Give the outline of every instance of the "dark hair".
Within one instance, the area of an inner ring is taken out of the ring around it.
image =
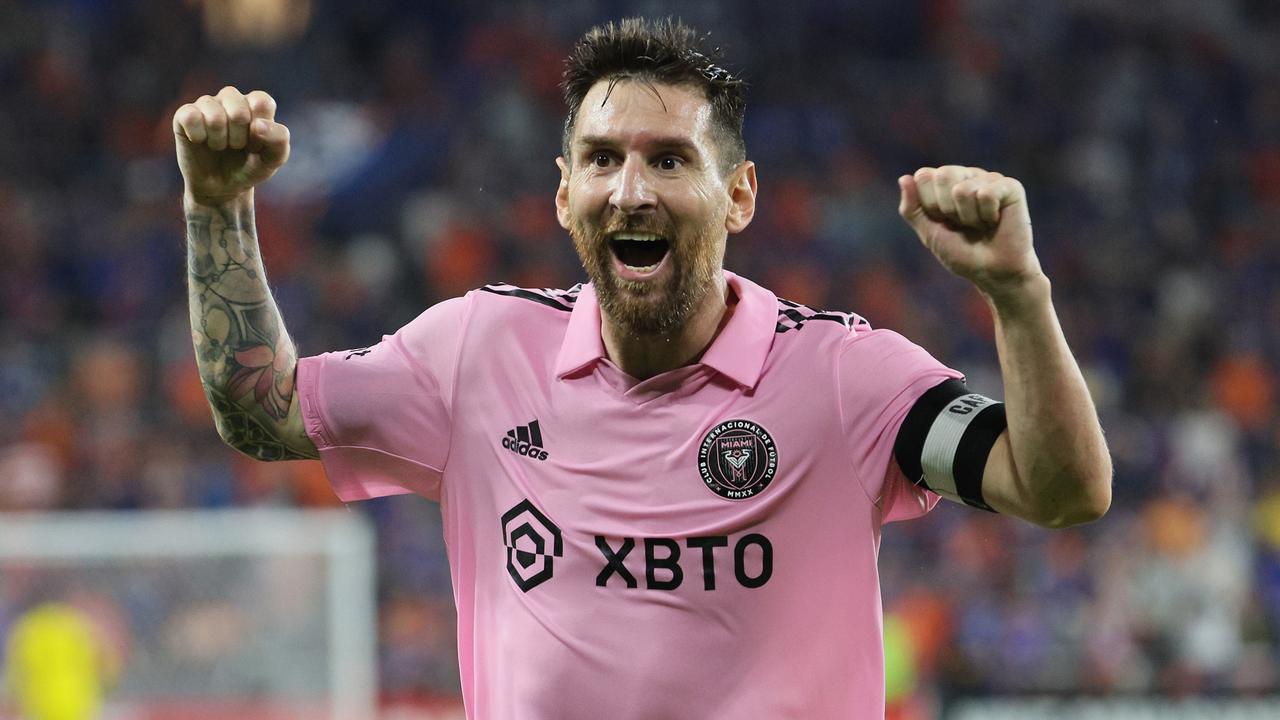
[[[568,110],[562,140],[562,150],[566,159],[570,158],[569,144],[581,104],[588,91],[598,82],[605,81],[611,85],[621,80],[637,80],[643,82],[690,86],[700,89],[711,107],[722,168],[728,170],[745,159],[745,144],[741,133],[745,108],[745,82],[714,62],[700,47],[703,40],[694,29],[670,18],[655,20],[640,18],[625,18],[615,25],[611,22],[591,28],[576,44],[566,60],[562,85]],[[721,50],[717,47],[709,53],[718,58]]]

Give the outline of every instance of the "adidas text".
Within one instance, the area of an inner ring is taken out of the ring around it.
[[[546,460],[548,456],[548,452],[541,448],[531,445],[528,441],[517,440],[507,437],[503,437],[502,442],[503,447],[517,454],[542,461]]]

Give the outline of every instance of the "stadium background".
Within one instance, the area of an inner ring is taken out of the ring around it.
[[[1280,418],[1276,396],[1280,322],[1280,5],[1268,0],[1125,2],[1121,0],[878,0],[854,3],[495,2],[286,0],[0,1],[0,511],[334,506],[318,463],[254,464],[220,445],[199,388],[187,324],[179,179],[169,122],[176,105],[229,84],[272,91],[295,140],[291,164],[258,195],[258,221],[269,278],[303,354],[368,345],[434,302],[498,280],[529,286],[566,286],[582,274],[551,209],[563,108],[557,86],[561,59],[575,36],[595,22],[628,14],[675,14],[708,31],[750,83],[746,146],[759,167],[762,196],[754,225],[731,241],[726,265],[799,302],[857,312],[914,339],[988,393],[1000,394],[988,312],[974,292],[939,269],[896,215],[896,176],[925,164],[962,163],[995,168],[1024,180],[1061,321],[1094,391],[1116,464],[1114,507],[1100,524],[1053,533],[954,506],[885,530],[881,559],[894,688],[908,698],[901,717],[928,717],[938,698],[1016,694],[1267,695],[1280,685]],[[452,602],[435,508],[415,497],[353,505],[377,524],[378,669],[384,698],[453,696],[458,692]],[[21,608],[22,591],[0,574],[0,638]],[[149,626],[175,610],[162,604],[118,609],[134,627]]]

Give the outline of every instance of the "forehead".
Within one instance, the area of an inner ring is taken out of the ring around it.
[[[712,109],[699,89],[689,86],[664,84],[625,79],[617,82],[611,90],[607,81],[599,81],[588,91],[581,104],[574,128],[574,137],[603,136],[622,141],[643,139],[647,137],[682,137],[698,145],[709,142],[712,120]]]

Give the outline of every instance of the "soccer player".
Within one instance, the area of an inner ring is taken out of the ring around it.
[[[959,374],[891,330],[873,329],[857,315],[805,308],[722,268],[728,237],[751,223],[757,191],[756,167],[746,157],[741,131],[745,106],[741,81],[699,50],[695,31],[670,21],[627,20],[589,30],[568,57],[564,86],[568,107],[554,208],[571,236],[590,282],[563,291],[491,285],[436,305],[374,346],[299,360],[269,292],[255,237],[252,192],[288,159],[289,136],[268,93],[227,88],[178,109],[174,123],[189,232],[190,308],[200,372],[222,437],[239,450],[262,459],[320,457],[337,494],[346,501],[414,492],[440,502],[459,618],[458,647],[465,705],[471,718],[873,718],[884,714],[881,610],[876,561],[882,524],[923,515],[942,497],[1053,528],[1095,520],[1110,504],[1110,461],[1089,394],[1060,329],[1035,251],[1024,188],[1013,178],[971,167],[924,168],[900,178],[900,213],[941,263],[980,289],[994,313],[1005,403],[969,392]]]

